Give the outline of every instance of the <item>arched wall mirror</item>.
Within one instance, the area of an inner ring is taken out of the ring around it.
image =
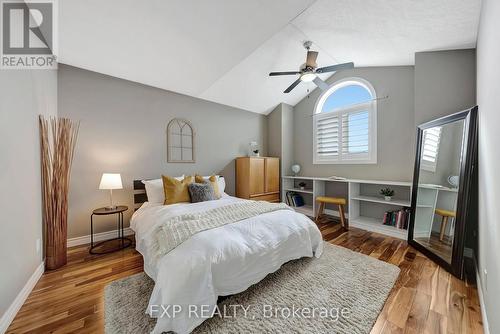
[[[190,122],[184,119],[174,118],[167,124],[167,162],[172,163],[180,162],[183,163],[195,163],[194,139],[195,135],[194,130]]]

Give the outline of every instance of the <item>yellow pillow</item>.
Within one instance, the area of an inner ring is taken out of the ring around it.
[[[212,185],[214,192],[216,198],[219,199],[221,196],[219,189],[217,180],[217,176],[213,175],[208,178],[208,180]],[[206,180],[202,177],[204,176],[196,175],[195,176],[195,182],[198,183],[204,183]]]
[[[188,185],[194,181],[192,176],[185,176],[182,181],[177,180],[171,177],[162,175],[163,185],[164,187],[165,199],[164,203],[165,205],[191,201],[188,189]]]

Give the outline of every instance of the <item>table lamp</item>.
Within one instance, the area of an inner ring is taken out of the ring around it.
[[[106,207],[106,209],[111,210],[117,209],[117,205],[113,205],[112,193],[113,189],[123,189],[121,177],[119,173],[103,173],[102,177],[100,182],[99,189],[108,190],[110,190],[110,205]]]

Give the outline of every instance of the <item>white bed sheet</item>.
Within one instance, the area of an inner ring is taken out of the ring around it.
[[[131,221],[131,228],[136,232],[136,249],[144,256],[144,270],[156,283],[146,312],[161,305],[178,305],[182,310],[174,316],[159,317],[153,333],[160,333],[164,331],[174,331],[178,333],[189,333],[206,319],[194,316],[188,312],[189,305],[215,307],[218,297],[241,292],[263,279],[266,275],[275,271],[288,261],[304,257],[320,256],[322,252],[322,236],[316,225],[304,215],[290,210],[281,210],[268,213],[198,233],[161,258],[155,258],[150,250],[154,241],[153,228],[170,217],[181,214],[196,212],[227,205],[243,199],[225,195],[219,200],[197,203],[183,203],[165,206],[157,204],[145,203],[134,214]]]

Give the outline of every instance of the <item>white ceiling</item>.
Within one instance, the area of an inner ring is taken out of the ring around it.
[[[292,76],[269,78],[267,72],[295,70],[305,61],[305,51],[301,44],[307,38],[314,42],[313,49],[319,51],[318,64],[324,66],[340,62],[353,61],[356,66],[414,65],[414,53],[421,51],[475,47],[481,0],[224,0],[150,0],[146,1],[128,0],[65,0],[59,2],[59,61],[63,63],[259,113],[266,114],[281,102],[294,105],[307,95],[307,91],[315,88],[314,84],[301,84],[288,95],[281,92],[296,79]]]

